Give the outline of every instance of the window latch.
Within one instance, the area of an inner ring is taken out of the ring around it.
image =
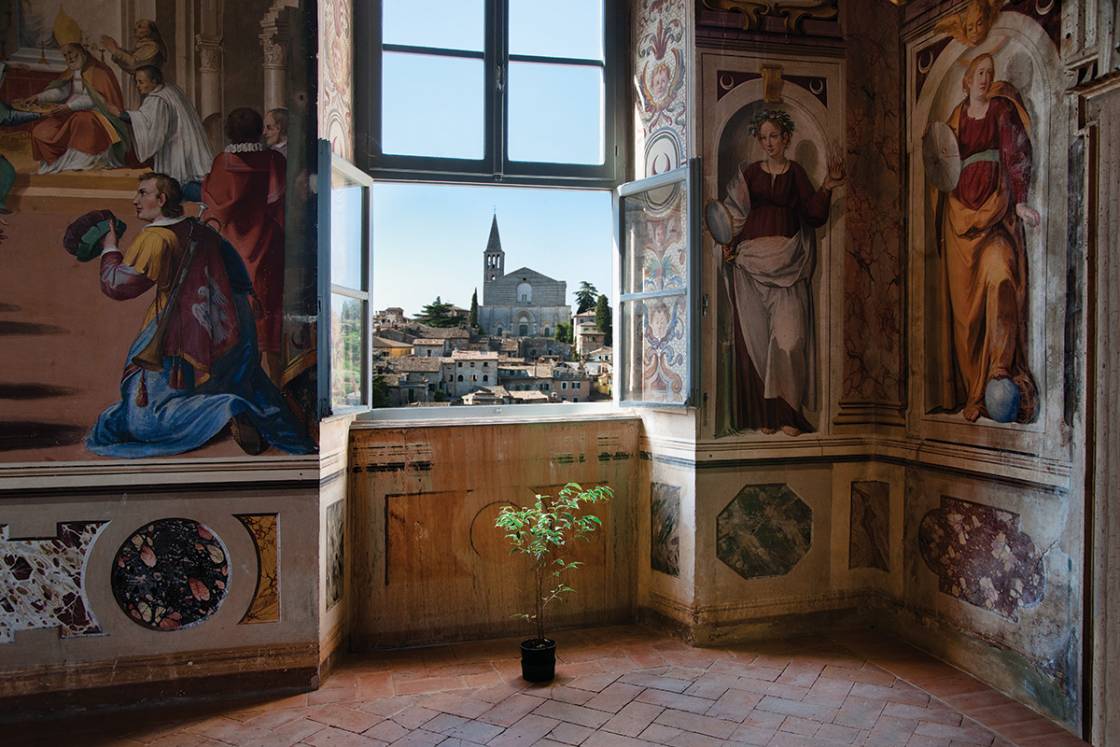
[[[499,93],[504,90],[504,66],[500,64],[496,66],[496,89]]]

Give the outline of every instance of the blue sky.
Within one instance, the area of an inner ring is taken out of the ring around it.
[[[467,308],[473,289],[481,290],[484,251],[495,209],[508,271],[526,266],[568,284],[569,301],[583,279],[593,283],[602,293],[611,291],[612,205],[609,192],[378,182],[374,189],[374,309],[399,306],[412,316],[438,295],[445,301]],[[483,157],[483,62],[475,59],[386,52],[383,69],[383,145],[385,152],[465,158]],[[511,62],[509,73],[509,155],[513,160],[602,164],[603,86],[599,67]],[[509,0],[510,53],[602,60],[602,0],[566,0],[562,14],[538,0]],[[384,0],[383,29],[384,43],[480,51],[483,47],[483,0]]]
[[[612,217],[610,192],[602,191],[386,183],[378,182],[374,186],[373,235],[373,309],[399,306],[412,316],[438,295],[445,301],[468,309],[472,291],[477,288],[482,303],[483,254],[489,234],[491,220],[496,211],[507,273],[525,265],[557,280],[566,281],[570,302],[583,279],[611,295]]]

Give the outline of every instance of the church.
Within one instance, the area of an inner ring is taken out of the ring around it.
[[[504,272],[505,260],[495,214],[492,220],[489,236],[484,252],[483,298],[478,310],[478,322],[484,333],[494,336],[529,337],[552,337],[560,324],[570,324],[571,310],[566,301],[566,282],[555,280],[527,267],[522,267],[507,274]]]

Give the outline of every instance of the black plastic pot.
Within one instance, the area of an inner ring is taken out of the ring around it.
[[[521,642],[521,657],[522,675],[524,679],[530,682],[544,682],[551,681],[555,675],[555,662],[556,642],[549,639],[530,639]]]

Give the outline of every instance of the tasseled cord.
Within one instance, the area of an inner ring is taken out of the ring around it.
[[[136,405],[139,407],[146,407],[148,404],[148,394],[146,386],[145,373],[144,369],[140,370],[141,377],[136,399]]]

